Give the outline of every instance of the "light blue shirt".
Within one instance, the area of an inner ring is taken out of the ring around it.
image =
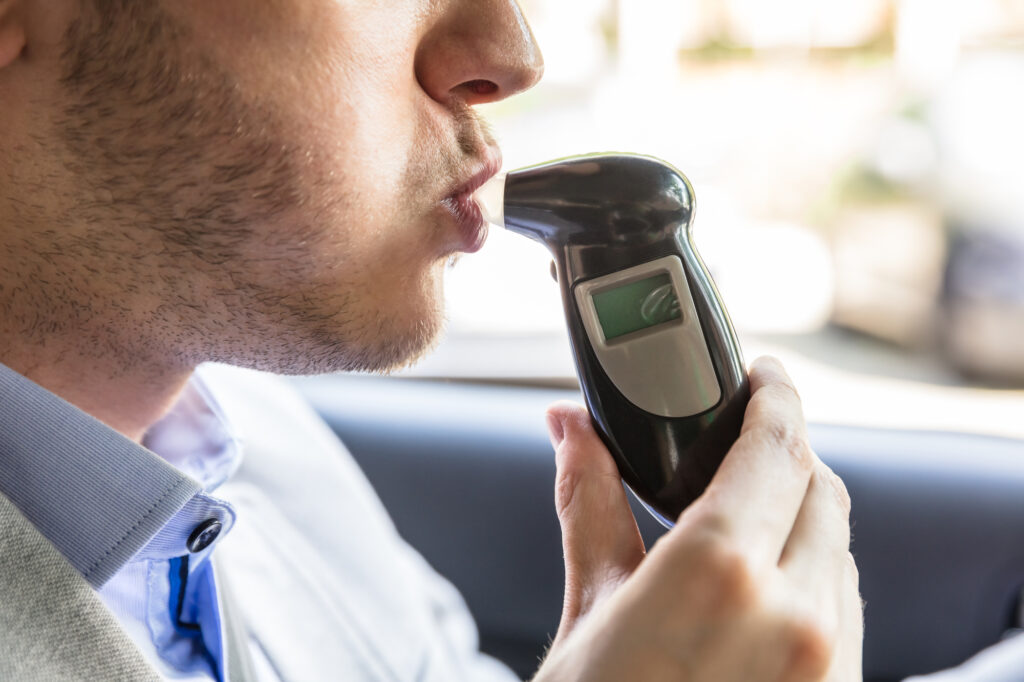
[[[142,444],[199,483],[203,488],[177,512],[145,547],[100,589],[99,595],[157,669],[165,675],[181,680],[225,679],[225,648],[216,581],[209,558],[220,541],[228,535],[235,522],[235,512],[229,503],[208,495],[238,469],[242,456],[241,446],[216,402],[197,372],[170,412],[146,433]],[[159,540],[165,535],[173,537],[187,536],[212,521],[219,523],[220,529],[209,545],[197,552],[181,552],[181,543],[166,545]]]
[[[479,652],[476,629],[460,595],[400,538],[364,476],[332,432],[286,383],[267,375],[220,366],[204,366],[166,418],[150,429],[141,447],[0,364],[0,489],[96,590],[154,669],[168,679],[223,679],[227,676],[221,592],[211,564],[230,582],[245,624],[255,676],[260,681],[351,680],[508,682],[517,679],[506,667]],[[223,529],[210,546],[192,553],[187,540],[201,524],[216,519]]]
[[[207,494],[226,480],[240,463],[241,449],[214,400],[196,375],[171,411],[147,433],[142,447],[97,424],[49,393],[0,364],[0,492],[7,496],[84,576],[157,670],[176,679],[225,679],[225,661],[216,584],[208,557],[236,523],[232,506]],[[219,522],[221,530],[205,548],[191,553],[186,544],[199,525]]]

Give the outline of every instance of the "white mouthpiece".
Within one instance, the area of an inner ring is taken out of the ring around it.
[[[473,199],[479,207],[484,218],[487,222],[502,228],[505,228],[504,215],[504,196],[506,173],[499,173],[490,179],[473,194]]]

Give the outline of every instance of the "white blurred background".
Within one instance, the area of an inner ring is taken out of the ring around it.
[[[642,152],[663,158],[687,173],[697,192],[695,235],[740,334],[748,360],[766,351],[781,356],[798,382],[811,420],[885,427],[956,430],[1024,437],[1024,0],[521,0],[545,56],[547,74],[539,86],[524,95],[486,108],[511,168],[572,154],[599,151]],[[449,331],[439,350],[407,373],[411,375],[566,385],[574,378],[558,293],[542,246],[495,230],[482,252],[463,259],[448,275]]]

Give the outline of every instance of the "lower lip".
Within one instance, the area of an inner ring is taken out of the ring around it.
[[[466,253],[474,253],[482,248],[486,240],[488,232],[488,226],[481,213],[479,207],[468,192],[447,198],[442,203],[447,211],[451,214],[459,228],[459,250]]]

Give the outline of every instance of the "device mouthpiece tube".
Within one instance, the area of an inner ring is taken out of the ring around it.
[[[473,194],[473,198],[477,204],[485,221],[493,225],[504,228],[504,198],[506,173],[498,173],[486,182]]]
[[[575,156],[517,170],[486,184],[475,194],[487,221],[545,244],[553,256],[580,386],[597,431],[614,458],[623,479],[653,516],[668,527],[703,492],[738,434],[749,395],[749,384],[738,339],[716,288],[692,241],[691,226],[694,210],[694,190],[684,175],[669,164],[651,157],[625,154]]]

